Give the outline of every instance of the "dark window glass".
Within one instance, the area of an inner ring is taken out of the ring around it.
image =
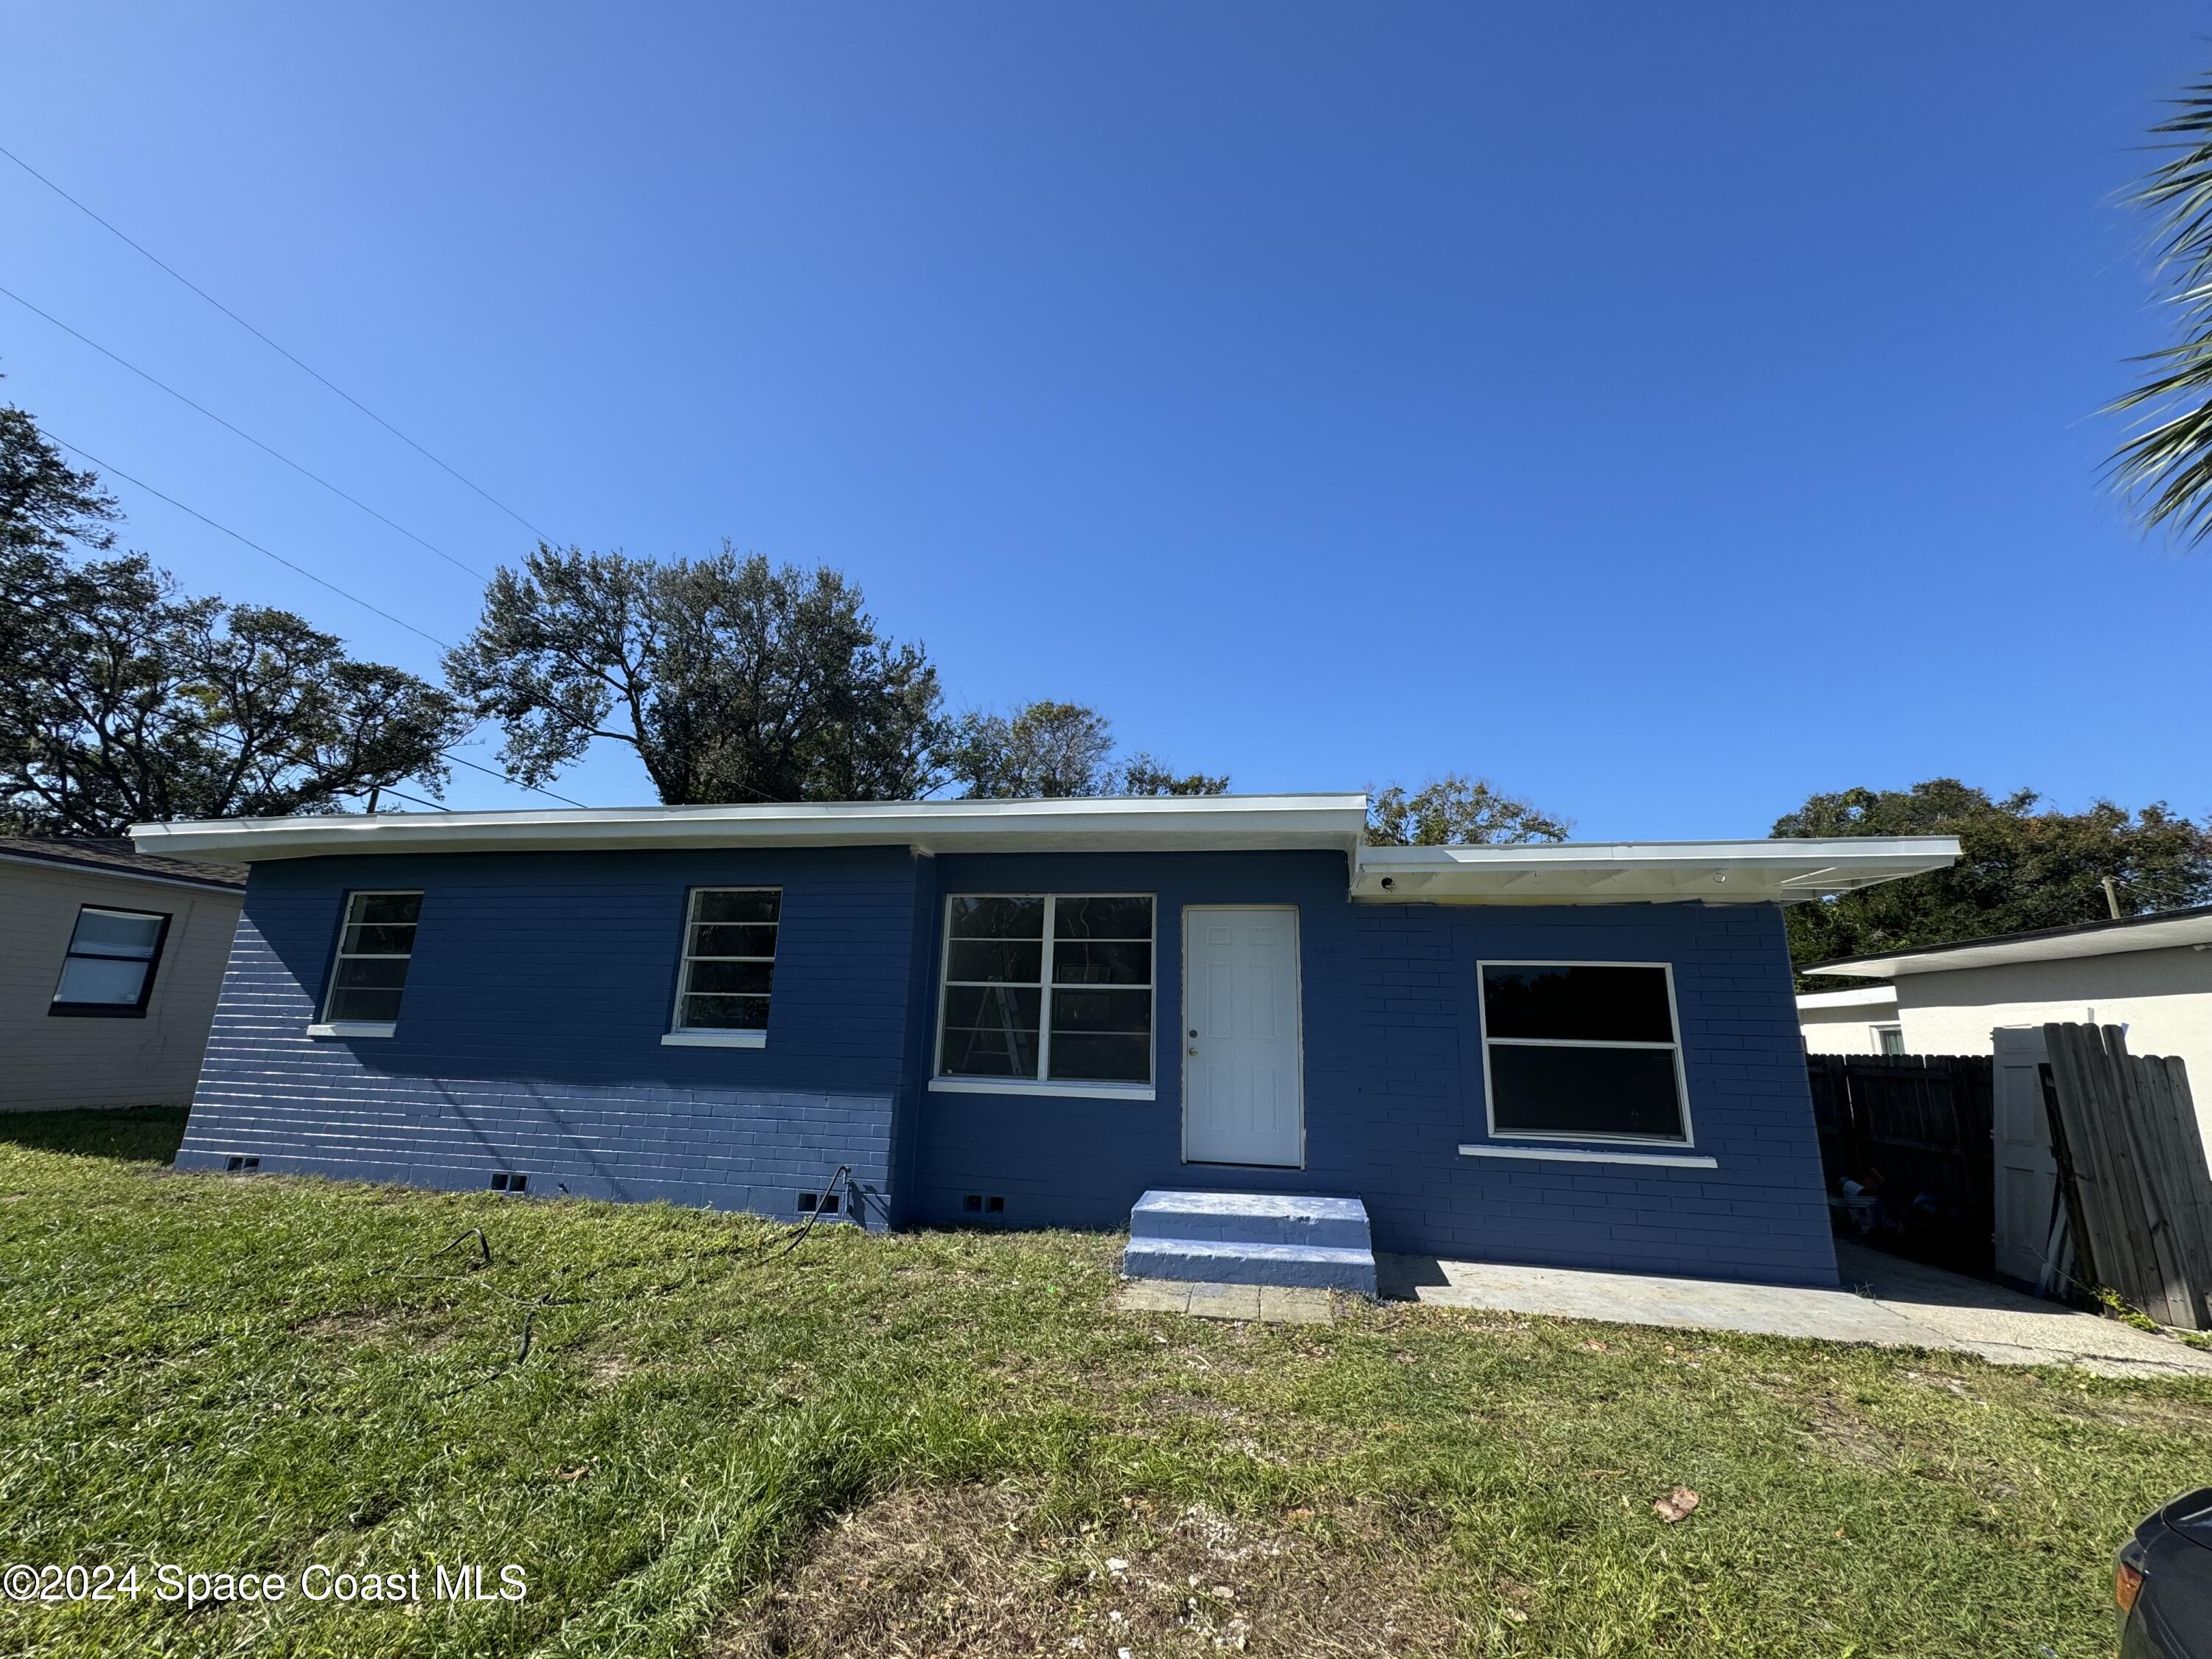
[[[1040,991],[1037,988],[947,985],[945,991],[941,1068],[946,1075],[1032,1079],[1037,1075]]]
[[[61,1012],[142,1013],[151,994],[152,981],[169,918],[167,914],[131,912],[88,907],[81,908],[51,1005]]]
[[[1672,1042],[1674,1039],[1663,968],[1605,965],[1491,964],[1482,968],[1486,1033],[1489,1037],[1583,1041]]]
[[[701,889],[692,891],[687,919],[675,1025],[678,1030],[764,1031],[768,1024],[780,923],[781,889]]]
[[[1673,1048],[1550,1047],[1493,1042],[1488,1048],[1493,1125],[1498,1133],[1681,1139],[1684,1130]]]
[[[392,1024],[397,1022],[416,933],[422,899],[421,893],[350,894],[323,1018],[329,1023]]]
[[[939,1071],[945,1076],[1043,1078],[1056,1081],[1146,1082],[1152,1075],[1153,901],[1149,896],[960,896],[950,899]]]
[[[1054,934],[1058,939],[1109,939],[1151,941],[1152,934],[1152,899],[1147,896],[1133,896],[1060,897],[1055,901]]]
[[[700,889],[695,895],[694,922],[701,923],[776,923],[780,919],[781,889]]]
[[[1044,900],[1037,897],[960,896],[951,901],[950,932],[952,939],[1022,939],[1038,940],[1042,937]]]

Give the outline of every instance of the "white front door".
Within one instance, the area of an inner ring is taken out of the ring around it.
[[[1304,1164],[1302,1048],[1300,1024],[1297,908],[1285,907],[1192,907],[1184,911],[1184,1161],[1298,1167]]]

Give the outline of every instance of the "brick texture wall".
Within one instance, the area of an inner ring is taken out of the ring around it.
[[[1340,855],[1226,854],[1136,857],[945,858],[934,861],[939,891],[1149,890],[1158,894],[1157,1097],[1152,1103],[923,1093],[911,1204],[921,1220],[957,1221],[966,1194],[1004,1196],[1007,1224],[1117,1225],[1147,1187],[1309,1192],[1361,1197],[1369,1209],[1377,1249],[1478,1259],[1823,1285],[1837,1279],[1780,915],[1772,906],[1464,907],[1349,904]],[[1659,961],[1673,964],[1696,1151],[1717,1158],[1712,1170],[1474,1158],[1456,1149],[1486,1139],[1474,963],[1483,959]],[[1186,903],[1296,902],[1300,914],[1307,1158],[1304,1170],[1187,1166],[1181,1163],[1179,912]]]
[[[179,1166],[223,1169],[233,1156],[258,1156],[263,1169],[454,1188],[485,1188],[495,1170],[527,1173],[532,1190],[793,1214],[799,1193],[821,1191],[839,1164],[851,1164],[872,1225],[889,1219],[892,1126],[908,1066],[917,863],[905,850],[491,855],[298,860],[255,867]],[[665,1048],[687,893],[693,885],[781,885],[784,902],[767,1046],[759,1049]],[[346,891],[364,887],[422,890],[422,917],[396,1036],[384,1039],[319,1040],[306,1034],[317,1017]]]

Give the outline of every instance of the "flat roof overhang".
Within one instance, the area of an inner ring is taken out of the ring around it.
[[[1365,797],[1356,793],[1119,799],[775,804],[247,818],[134,824],[131,837],[140,852],[237,863],[342,855],[715,848],[902,846],[924,853],[1278,850],[1331,850],[1356,854],[1365,823]]]
[[[1357,860],[1352,896],[1361,902],[1505,904],[1576,904],[1700,901],[1711,903],[1802,902],[1947,867],[1959,857],[1960,843],[1951,836],[1919,836],[1708,842],[1546,843],[1461,847],[1364,848]]]
[[[1804,973],[1887,979],[1912,975],[2184,947],[2212,948],[2212,905],[2088,923],[1809,964]]]

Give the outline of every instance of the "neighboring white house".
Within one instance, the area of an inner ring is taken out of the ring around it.
[[[53,841],[0,836],[0,1111],[189,1103],[193,1094],[243,897],[244,869],[137,854],[127,842]]]
[[[1796,1000],[1807,1051],[1813,1054],[1903,1054],[1907,1052],[1898,1012],[1898,993],[1894,984],[1884,984],[1800,994]]]
[[[2064,1021],[2123,1026],[2131,1053],[2180,1056],[2185,1062],[2202,1127],[2212,1146],[2212,905],[1829,962],[1805,970],[1882,982],[1802,995],[1797,1000],[1807,1048],[1815,1053],[1990,1054],[1993,1030]]]

